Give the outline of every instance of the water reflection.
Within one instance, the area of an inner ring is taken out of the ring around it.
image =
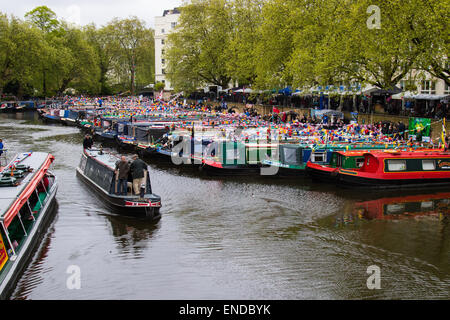
[[[437,217],[443,222],[448,221],[450,213],[450,192],[440,192],[442,193],[437,193],[414,195],[398,197],[390,197],[355,203],[355,211],[359,217],[360,216],[367,220],[380,219],[388,220],[395,219],[402,219],[423,216],[430,216]]]
[[[110,222],[112,234],[119,250],[122,254],[126,254],[133,258],[140,258],[152,239],[160,228],[160,223],[151,222],[147,219],[134,217],[127,217],[115,215],[105,215],[106,219]]]
[[[0,115],[0,135],[13,153],[27,150],[51,152],[56,158],[54,171],[60,181],[58,218],[43,240],[43,248],[29,265],[13,298],[18,299],[315,299],[319,298],[342,299],[399,299],[450,298],[450,233],[448,223],[449,195],[442,190],[428,191],[397,191],[393,196],[392,191],[362,192],[358,190],[343,190],[332,184],[316,183],[307,178],[237,177],[207,177],[189,167],[174,166],[170,161],[162,162],[148,158],[153,191],[163,198],[162,217],[158,224],[132,217],[114,215],[76,176],[75,171],[82,149],[83,134],[77,128],[43,124],[35,113],[24,113],[23,117],[11,114]],[[73,264],[82,267],[83,290],[69,290],[65,287],[67,266]],[[367,267],[374,264],[380,266],[382,273],[382,291],[367,290]]]

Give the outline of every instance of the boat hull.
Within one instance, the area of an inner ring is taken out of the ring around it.
[[[377,179],[373,178],[361,177],[356,176],[347,174],[338,174],[337,181],[342,185],[350,187],[359,187],[380,189],[393,188],[424,188],[444,186],[450,186],[450,178],[438,178],[406,179]]]
[[[199,167],[200,171],[208,175],[213,176],[238,176],[259,175],[261,172],[261,166],[257,165],[230,166],[220,167],[213,166],[206,164],[204,164]]]
[[[129,207],[125,206],[126,199],[122,197],[115,197],[108,194],[96,184],[77,168],[76,171],[77,175],[80,179],[83,182],[91,189],[95,192],[98,197],[111,209],[119,214],[132,215],[144,215],[148,218],[156,221],[160,219],[161,215],[158,207]],[[131,198],[129,201],[133,201]]]
[[[49,197],[36,220],[35,224],[32,229],[12,266],[8,271],[8,273],[3,281],[0,285],[0,300],[4,300],[10,297],[25,269],[36,251],[35,251],[39,243],[40,244],[43,237],[46,233],[51,222],[55,216],[57,204],[55,196],[56,196],[58,185],[56,182],[50,191]]]

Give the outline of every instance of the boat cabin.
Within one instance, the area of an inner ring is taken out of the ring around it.
[[[14,282],[15,273],[19,265],[23,265],[25,257],[36,243],[34,238],[43,225],[42,221],[47,221],[49,212],[57,189],[56,177],[49,170],[50,166],[54,159],[52,155],[45,153],[31,152],[17,155],[0,173],[0,289],[0,298],[4,295],[4,290]]]

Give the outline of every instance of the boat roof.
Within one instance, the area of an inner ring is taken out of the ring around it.
[[[442,150],[434,149],[429,150],[411,151],[387,150],[376,150],[378,151],[365,152],[364,155],[370,155],[376,158],[416,158],[420,157],[427,158],[439,158],[446,157],[450,158],[450,152],[448,151],[446,152]]]
[[[120,156],[110,153],[106,151],[100,152],[101,151],[97,149],[93,149],[91,150],[85,149],[84,152],[95,159],[99,162],[107,166],[112,170],[114,170],[116,166],[116,163],[120,160]]]
[[[53,156],[47,153],[37,152],[30,152],[18,154],[4,170],[10,167],[11,163],[20,164],[18,163],[28,166],[34,170],[25,176],[19,185],[15,186],[7,187],[0,187],[0,220],[4,219],[6,214],[22,193],[27,187],[35,178],[38,174],[40,170],[47,161],[50,156],[53,160]]]
[[[366,152],[367,154],[367,150],[354,150],[348,151],[343,150],[339,151],[335,151],[335,152],[344,156],[363,156]]]

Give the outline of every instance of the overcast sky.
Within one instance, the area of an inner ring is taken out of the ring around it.
[[[154,27],[154,17],[162,15],[164,10],[173,8],[181,5],[183,0],[14,0],[0,0],[0,12],[11,14],[23,19],[26,12],[31,10],[38,6],[45,5],[54,11],[59,17],[67,21],[81,25],[85,25],[90,23],[94,23],[98,26],[104,25],[115,17],[124,18],[131,16],[136,16],[146,22],[148,27]]]

